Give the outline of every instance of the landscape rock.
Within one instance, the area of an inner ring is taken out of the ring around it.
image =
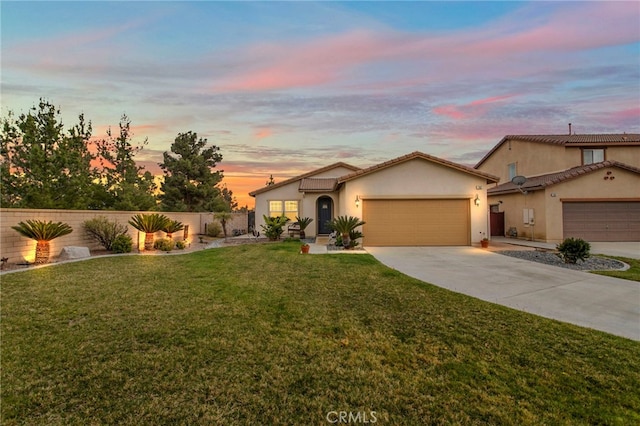
[[[66,260],[81,259],[90,257],[91,255],[88,247],[67,246],[62,248],[61,252],[58,258],[61,261]]]

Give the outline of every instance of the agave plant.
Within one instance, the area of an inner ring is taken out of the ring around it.
[[[144,250],[153,250],[154,240],[154,234],[163,229],[169,220],[169,218],[162,214],[154,213],[152,214],[140,214],[134,215],[128,223],[136,229],[145,233]]]
[[[299,225],[300,229],[300,238],[302,239],[306,238],[305,228],[314,220],[312,218],[306,217],[300,217],[296,216],[296,223]]]
[[[361,238],[361,234],[352,234],[356,227],[366,224],[360,218],[351,216],[338,216],[329,223],[329,227],[340,234],[342,238],[343,245],[346,249],[351,246],[351,240],[350,235],[359,235]]]
[[[54,223],[52,221],[46,222],[38,220],[28,220],[25,222],[21,222],[16,226],[11,227],[22,235],[26,237],[37,241],[35,255],[35,263],[39,264],[48,263],[50,252],[50,241],[61,236],[67,235],[72,232],[72,228],[68,224],[60,222]]]
[[[172,238],[172,233],[180,231],[184,229],[184,225],[180,222],[176,220],[173,220],[169,219],[165,225],[161,230],[167,234],[167,238],[171,240]]]

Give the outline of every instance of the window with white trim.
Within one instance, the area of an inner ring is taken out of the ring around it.
[[[284,215],[290,219],[293,223],[296,219],[296,216],[299,216],[299,200],[270,200],[269,203],[269,217],[278,217]]]
[[[517,163],[513,162],[515,163],[512,163],[508,164],[508,178],[510,182],[516,175],[517,177]]]
[[[604,160],[604,149],[583,149],[583,165],[591,164],[605,161]]]

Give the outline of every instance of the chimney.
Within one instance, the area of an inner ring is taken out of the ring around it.
[[[569,135],[571,135],[571,130],[572,124],[570,123],[568,123],[569,129]]]

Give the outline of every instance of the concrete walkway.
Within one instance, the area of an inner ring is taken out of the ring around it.
[[[530,313],[602,331],[640,341],[640,283],[541,264],[502,255],[474,247],[366,247],[367,251],[386,265],[408,275],[437,286]]]

